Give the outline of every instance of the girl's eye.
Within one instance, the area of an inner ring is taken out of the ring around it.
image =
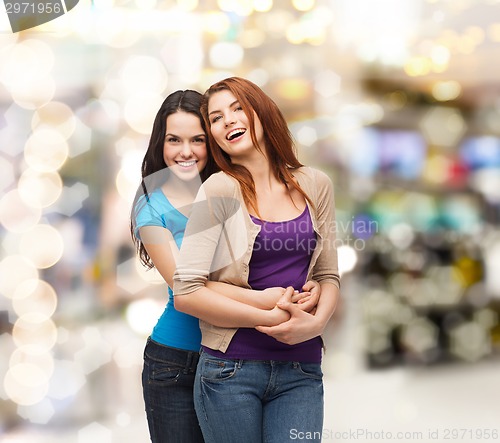
[[[221,117],[222,116],[218,115],[212,118],[212,123],[214,123],[218,121]]]
[[[169,143],[174,143],[178,142],[178,139],[173,137],[167,137],[166,141]]]
[[[205,139],[203,138],[197,138],[192,141],[195,143],[196,143],[200,144],[205,143]]]
[[[242,107],[238,105],[235,109],[237,111],[242,111]]]

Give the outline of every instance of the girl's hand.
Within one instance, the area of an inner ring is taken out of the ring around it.
[[[315,281],[311,280],[306,282],[302,288],[305,291],[301,293],[295,293],[292,297],[292,303],[296,303],[300,309],[306,312],[313,314],[316,306],[319,300],[321,292],[321,286]]]
[[[258,308],[270,310],[274,308],[285,292],[285,288],[281,287],[272,287],[264,290],[258,291],[259,293],[255,298],[259,304]]]

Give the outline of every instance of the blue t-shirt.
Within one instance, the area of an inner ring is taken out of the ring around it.
[[[165,309],[152,331],[151,338],[155,341],[164,345],[186,350],[200,351],[201,335],[198,319],[175,309],[173,291],[168,286],[168,301]],[[140,238],[139,228],[146,226],[157,226],[165,228],[171,232],[178,249],[181,245],[187,221],[187,217],[176,209],[169,201],[160,189],[156,189],[149,196],[149,203],[143,195],[138,201],[136,206],[137,212],[135,230],[136,237]]]

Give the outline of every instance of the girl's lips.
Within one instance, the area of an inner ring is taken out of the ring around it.
[[[177,161],[176,163],[180,166],[184,168],[189,168],[195,165],[196,165],[197,162],[194,160],[190,161]]]
[[[226,140],[231,141],[229,142],[234,141],[238,139],[246,133],[246,129],[242,128],[238,128],[229,132],[226,137]]]

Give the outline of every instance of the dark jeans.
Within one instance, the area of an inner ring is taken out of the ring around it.
[[[152,443],[203,443],[203,438],[198,424],[193,401],[193,387],[196,368],[199,358],[199,353],[169,347],[158,343],[148,338],[144,353],[144,363],[142,375],[143,392],[150,435]]]

